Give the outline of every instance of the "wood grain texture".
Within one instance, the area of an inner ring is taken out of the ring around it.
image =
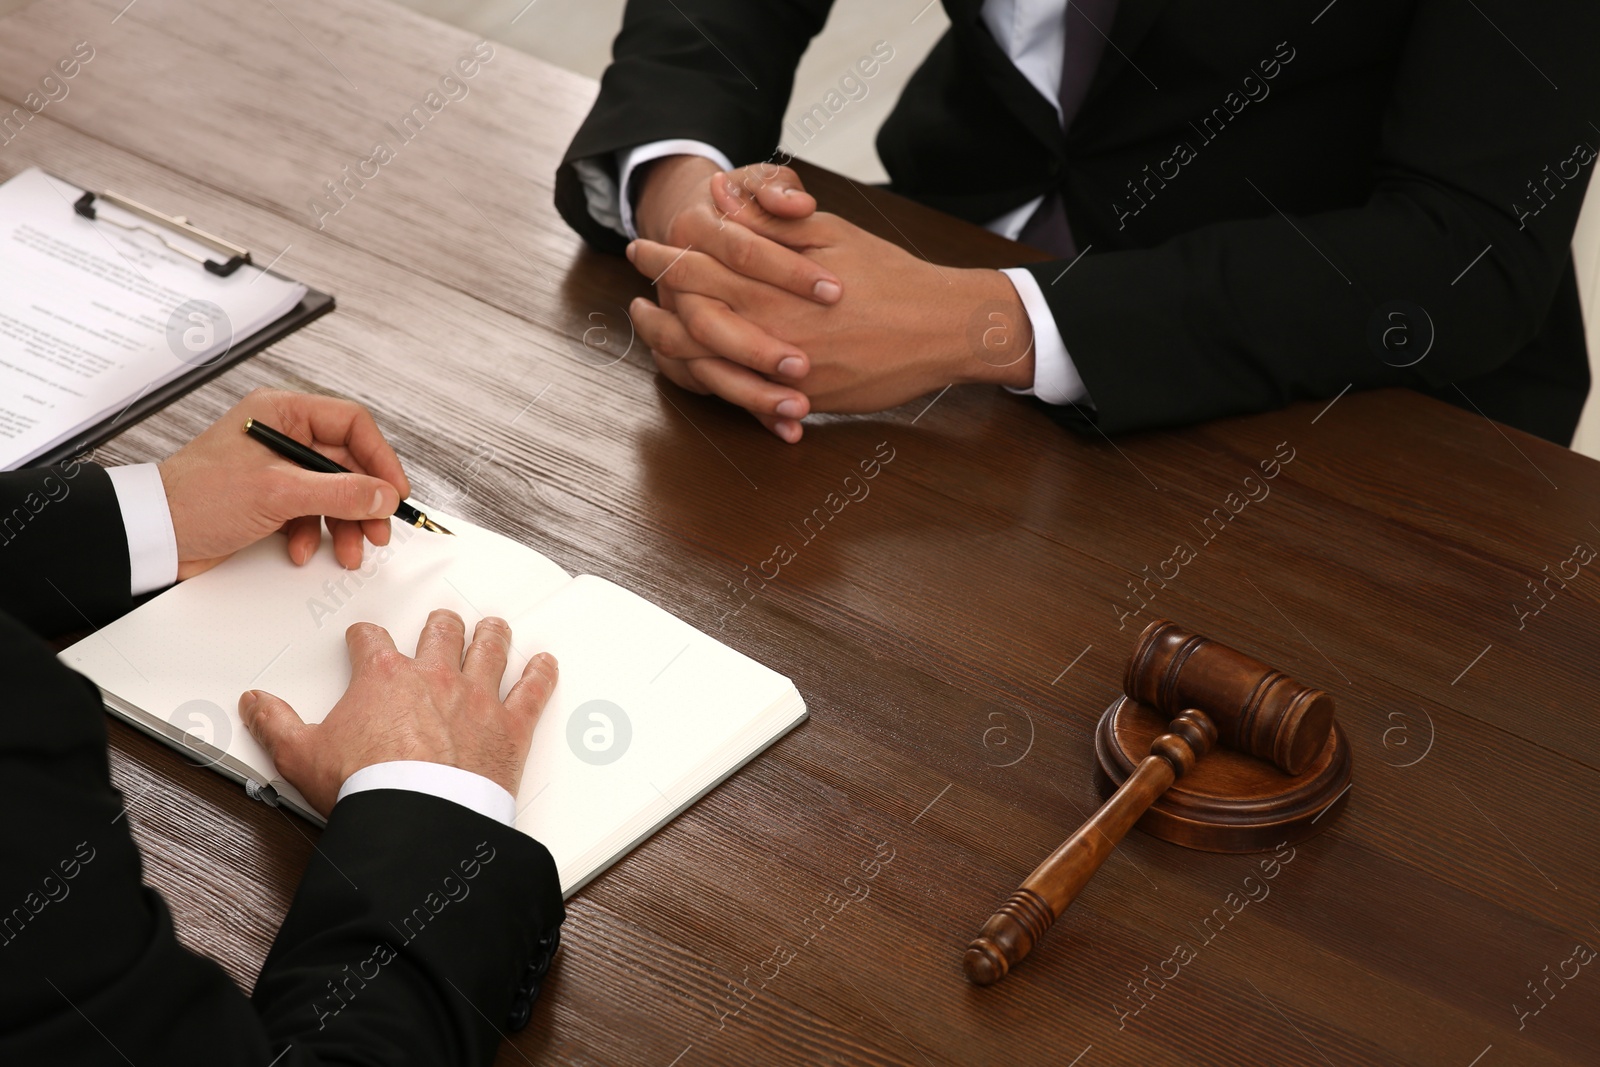
[[[191,218],[338,297],[340,310],[112,441],[99,458],[142,461],[168,453],[256,384],[323,390],[368,402],[407,463],[419,499],[522,539],[569,568],[618,581],[796,680],[812,719],[580,893],[532,1023],[501,1051],[500,1063],[627,1064],[1100,1064],[1590,1063],[1600,1042],[1600,977],[1574,979],[1520,1029],[1513,1004],[1595,930],[1600,881],[1597,585],[1589,569],[1537,597],[1527,587],[1600,538],[1600,467],[1589,460],[1408,392],[1386,391],[1116,442],[1066,433],[1027,399],[962,388],[875,417],[818,419],[801,447],[783,446],[741,413],[657,382],[622,310],[646,286],[623,261],[586,252],[550,207],[554,167],[595,86],[504,48],[320,230],[308,204],[446,73],[473,39],[379,0],[211,2],[54,0],[0,21],[0,98],[17,103],[78,39],[93,42],[96,58],[0,152],[0,177],[32,164]],[[1095,807],[1093,731],[1139,630],[1153,617],[1172,618],[1333,694],[1356,761],[1358,789],[1337,823],[1266,877],[1258,857],[1200,854],[1131,834],[1027,965],[990,990],[967,985],[959,961],[973,930]],[[317,833],[302,822],[252,803],[220,778],[113,724],[113,766],[154,885],[170,900],[186,940],[250,986]],[[825,206],[945,264],[1005,265],[1032,253],[873,190],[807,172]],[[757,574],[781,543],[795,552],[774,578]],[[840,506],[850,474],[870,493]],[[1171,978],[1176,944],[1198,950]],[[1268,494],[1240,507],[1249,477]]]
[[[1170,730],[1146,741],[1143,754],[1135,758],[1107,802],[1035,869],[989,919],[966,951],[962,965],[968,979],[985,987],[1005,976],[1037,943],[1094,876],[1126,834],[1167,791],[1177,778],[1186,775],[1214,746],[1219,731],[1203,711],[1185,709],[1171,721]]]
[[[1349,741],[1335,721],[1314,761],[1297,775],[1286,775],[1267,762],[1220,746],[1156,799],[1137,825],[1141,831],[1182,846],[1216,852],[1239,853],[1271,851],[1284,844],[1294,844],[1332,828],[1351,795],[1353,772]],[[1121,697],[1105,711],[1095,731],[1096,781],[1103,796],[1111,797],[1149,756],[1168,727],[1166,714]]]
[[[1199,709],[1215,726],[1218,741],[1231,749],[1269,761],[1285,774],[1299,774],[1323,748],[1333,727],[1334,702],[1324,691],[1299,683],[1282,672],[1204,636],[1187,631],[1165,619],[1148,623],[1128,660],[1123,679],[1124,693],[1171,717],[1189,709]]]

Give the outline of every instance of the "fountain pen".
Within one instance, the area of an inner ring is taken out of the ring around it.
[[[347,468],[280,432],[252,418],[246,418],[244,432],[281,456],[308,470],[326,473],[350,473]],[[408,503],[401,501],[393,516],[416,527],[434,532],[454,536],[451,532]]]

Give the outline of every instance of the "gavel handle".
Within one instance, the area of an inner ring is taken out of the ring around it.
[[[1209,748],[1215,737],[1215,727],[1200,713],[1189,709],[1172,722],[1169,731],[1152,744],[1152,754],[1146,757],[1110,799],[1095,814],[1034,870],[986,923],[966,951],[963,962],[967,977],[977,985],[993,984],[1028,953],[1093,876],[1125,835],[1161,794]]]

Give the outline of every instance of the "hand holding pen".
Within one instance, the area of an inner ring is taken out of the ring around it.
[[[320,473],[345,474],[351,473],[347,468],[278,431],[252,418],[246,418],[243,431],[278,454],[307,470]],[[393,516],[411,525],[434,532],[453,536],[451,532],[432,520],[427,515],[408,503],[400,501]]]
[[[170,512],[180,579],[202,572],[248,545],[281,530],[287,535],[290,560],[299,565],[310,559],[320,542],[323,521],[331,532],[335,557],[347,568],[360,567],[364,541],[381,546],[390,542],[390,517],[397,515],[411,487],[396,455],[365,408],[348,400],[257,389],[187,445],[159,465],[160,479]],[[248,419],[260,427],[271,426],[338,469],[322,473],[284,464],[283,459],[243,431]],[[436,522],[422,527],[443,531]]]

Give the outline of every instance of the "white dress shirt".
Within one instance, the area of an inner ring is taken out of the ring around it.
[[[1059,89],[1065,53],[1065,0],[985,0],[980,16],[1000,46],[1024,76],[1060,115]],[[725,170],[734,169],[728,157],[714,146],[690,138],[655,141],[616,153],[618,181],[613,182],[606,170],[591,159],[575,162],[592,218],[630,238],[637,237],[632,208],[631,179],[637,167],[648,161],[674,154],[700,155],[712,160]],[[1034,274],[1020,267],[1000,271],[1011,281],[1029,317],[1034,337],[1035,370],[1032,388],[1011,390],[1054,404],[1088,402],[1087,391],[1063,341],[1058,326]],[[987,229],[1014,240],[1043,200],[1043,195],[985,224]]]
[[[108,469],[126,531],[129,550],[132,595],[137,596],[172,584],[177,580],[178,556],[172,517],[158,467],[151,463]],[[406,760],[374,764],[356,771],[341,786],[335,803],[354,793],[376,789],[403,789],[431,795],[453,802],[508,826],[513,822],[515,800],[507,790],[481,775],[444,764]]]

